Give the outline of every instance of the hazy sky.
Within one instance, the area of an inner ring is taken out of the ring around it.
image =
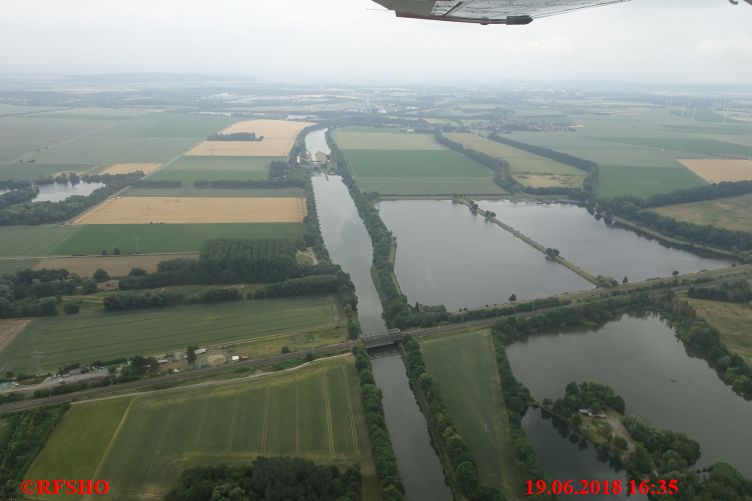
[[[641,0],[538,20],[527,26],[482,26],[400,19],[369,0],[4,0],[0,9],[0,72],[69,73],[154,72],[229,73],[265,78],[381,79],[408,82],[431,81],[439,82],[547,79],[591,79],[627,81],[752,84],[752,6],[733,6],[726,0]]]

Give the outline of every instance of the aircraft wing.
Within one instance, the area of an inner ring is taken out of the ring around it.
[[[394,12],[399,17],[484,24],[503,24],[512,25],[529,24],[534,19],[591,7],[620,3],[630,0],[373,0]]]

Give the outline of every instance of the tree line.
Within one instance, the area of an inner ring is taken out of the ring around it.
[[[586,193],[591,194],[593,193],[597,185],[599,177],[599,166],[595,162],[543,147],[520,142],[501,135],[496,132],[488,136],[488,139],[532,153],[558,162],[563,163],[587,172],[587,175],[583,183],[583,188]]]
[[[602,216],[606,222],[610,224],[614,217],[620,217],[661,233],[665,235],[697,244],[709,246],[737,253],[742,260],[752,262],[752,233],[743,231],[730,230],[709,225],[699,225],[674,219],[642,208],[644,203],[641,199],[634,197],[616,197],[616,198],[597,201],[596,216]]]
[[[744,195],[752,192],[752,181],[737,181],[735,182],[722,182],[715,184],[709,184],[682,190],[678,190],[668,193],[654,195],[644,200],[642,206],[648,208],[660,207],[662,206],[716,199]]]
[[[249,464],[234,465],[226,464],[193,467],[182,472],[176,485],[171,488],[163,498],[167,501],[197,501],[201,500],[224,501],[284,501],[295,500],[318,501],[360,501],[361,474],[357,465],[342,471],[336,466],[319,465],[311,461],[299,458],[279,457],[259,457]]]
[[[356,346],[353,350],[360,385],[362,406],[366,422],[378,479],[380,483],[382,496],[385,501],[403,501],[405,491],[400,477],[394,453],[385,421],[381,391],[375,382],[369,358],[364,347]]]
[[[0,189],[13,190],[25,189],[32,187],[32,183],[30,181],[20,180],[6,179],[4,180],[0,180]]]
[[[741,279],[739,280],[722,282],[719,287],[690,287],[687,294],[689,298],[694,298],[718,301],[738,303],[749,303],[752,299],[752,288],[747,280]]]
[[[182,182],[178,180],[159,180],[142,179],[131,182],[131,186],[135,188],[158,189],[177,189],[182,187]]]
[[[432,444],[437,450],[439,458],[448,458],[445,471],[454,490],[458,496],[465,496],[472,501],[501,501],[506,499],[498,488],[481,484],[478,474],[476,464],[465,441],[454,424],[449,411],[443,401],[438,386],[427,372],[419,342],[411,336],[405,336],[401,343],[406,367],[412,389],[419,397],[420,408],[425,415],[432,437]]]
[[[63,269],[53,270],[36,270],[27,269],[0,276],[0,318],[11,318],[41,316],[53,316],[58,314],[57,306],[61,302],[58,298],[62,295],[89,294],[97,291],[97,282],[89,278],[82,278]],[[73,310],[66,310],[68,314]]]

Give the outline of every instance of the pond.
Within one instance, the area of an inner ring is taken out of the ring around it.
[[[685,273],[728,266],[735,261],[731,260],[703,257],[684,250],[668,247],[653,239],[647,238],[627,229],[610,226],[603,221],[598,221],[583,208],[571,204],[501,201],[478,201],[479,206],[485,210],[491,210],[497,214],[497,218],[515,228],[545,246],[558,249],[563,257],[594,275],[610,276],[620,281],[625,277],[632,281],[641,281],[649,278],[670,276],[674,270]]]
[[[102,183],[90,183],[80,182],[75,184],[67,183],[57,183],[38,185],[39,193],[33,200],[33,202],[45,202],[43,201],[56,202],[63,201],[74,195],[87,196],[97,189],[106,186]]]
[[[486,305],[506,302],[513,293],[520,299],[557,294],[566,291],[591,289],[593,285],[563,266],[545,259],[544,255],[494,224],[484,221],[482,217],[472,215],[467,207],[450,201],[425,200],[380,201],[379,208],[382,219],[397,238],[397,249],[395,271],[401,287],[411,303],[417,302],[435,305],[444,304],[450,311],[465,307],[474,308]]]
[[[688,356],[683,345],[675,336],[673,329],[653,315],[642,318],[625,316],[596,330],[553,333],[535,336],[509,346],[507,352],[515,377],[528,387],[537,401],[562,397],[566,384],[572,381],[581,382],[597,381],[610,386],[626,400],[627,414],[636,415],[655,426],[684,433],[700,443],[702,452],[698,465],[703,466],[719,461],[729,462],[747,476],[752,475],[752,457],[749,446],[752,441],[752,402],[745,401],[724,384],[704,360]]]

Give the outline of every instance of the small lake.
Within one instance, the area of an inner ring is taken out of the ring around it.
[[[431,305],[443,304],[451,311],[464,307],[475,308],[489,304],[504,303],[512,293],[521,299],[557,294],[566,291],[593,289],[592,284],[557,263],[546,260],[542,254],[493,223],[486,222],[482,217],[472,215],[466,206],[446,201],[418,200],[380,201],[379,208],[382,219],[397,238],[397,249],[395,271],[401,287],[411,303],[418,302]]]
[[[63,201],[74,195],[87,196],[97,189],[106,186],[102,183],[89,183],[81,182],[76,184],[66,183],[58,183],[38,185],[39,193],[32,201],[35,202],[56,202]]]
[[[624,494],[603,496],[597,495],[587,495],[586,499],[603,500],[647,500],[646,496],[639,495],[627,496],[628,476],[621,466],[612,465],[607,456],[600,456],[594,445],[586,442],[570,440],[566,425],[554,417],[544,418],[540,410],[530,409],[523,419],[522,425],[529,442],[535,451],[539,465],[552,480],[558,479],[563,482],[572,480],[575,488],[581,489],[580,480],[594,480],[605,481],[620,480],[625,490]],[[559,495],[558,499],[564,501],[582,499],[582,495],[571,496]],[[560,424],[555,426],[555,420]]]
[[[597,381],[610,386],[625,399],[628,414],[637,415],[652,425],[684,433],[700,443],[702,452],[698,465],[703,466],[719,461],[729,462],[747,476],[752,475],[752,456],[749,445],[752,441],[752,402],[745,401],[724,384],[704,360],[687,356],[682,343],[675,337],[673,329],[654,316],[639,318],[624,315],[620,320],[612,322],[595,331],[558,332],[536,336],[509,346],[507,352],[515,377],[530,389],[534,398],[539,401],[547,397],[553,399],[563,397],[565,385],[572,381],[581,382]]]
[[[399,354],[394,353],[384,357],[375,358],[371,360],[375,381],[383,393],[383,402],[385,413],[385,419],[397,460],[399,472],[406,490],[406,499],[412,501],[430,500],[435,501],[449,501],[453,499],[450,489],[445,484],[442,466],[431,445],[425,419],[410,388],[404,363]]]
[[[491,210],[497,214],[497,218],[515,228],[545,246],[560,250],[562,256],[592,274],[612,277],[620,281],[626,276],[631,281],[641,281],[649,278],[670,276],[674,270],[685,273],[728,266],[735,261],[700,256],[684,250],[668,247],[653,239],[649,239],[627,229],[609,226],[603,221],[598,221],[583,208],[575,205],[554,203],[549,204],[503,201],[478,201],[479,206],[485,210]]]
[[[311,158],[315,158],[315,154],[320,151],[328,155],[332,152],[331,151],[326,141],[325,133],[329,129],[320,129],[308,133],[305,138],[306,148],[311,156]]]

